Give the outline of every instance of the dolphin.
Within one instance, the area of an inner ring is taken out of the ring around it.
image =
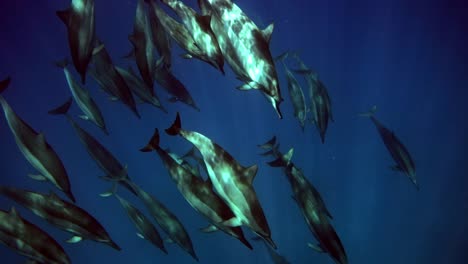
[[[413,160],[408,150],[392,131],[387,128],[374,117],[377,108],[374,106],[369,112],[361,114],[360,116],[369,117],[377,129],[379,133],[381,138],[396,164],[392,168],[393,170],[398,171],[404,173],[408,177],[419,191],[419,185],[416,178],[415,165]]]
[[[169,69],[171,68],[171,41],[170,37],[164,28],[160,20],[156,14],[155,7],[147,0],[144,1],[148,3],[149,7],[148,13],[150,26],[152,33],[152,40],[155,47],[160,57],[163,57],[163,65]]]
[[[211,16],[205,16],[198,14],[195,10],[178,0],[163,0],[161,1],[171,8],[181,18],[183,23],[192,36],[195,43],[201,50],[204,55],[203,60],[207,62],[215,68],[219,70],[224,76],[224,58],[221,52],[219,45],[210,25]]]
[[[79,126],[71,117],[68,113],[70,107],[73,99],[69,98],[67,102],[53,110],[49,111],[49,114],[56,115],[65,115],[69,121],[76,132],[80,140],[85,147],[88,153],[98,166],[105,174],[106,176],[111,177],[117,178],[121,177],[121,173],[125,167],[114,157],[114,155],[108,150],[88,132]],[[126,177],[127,181],[120,181],[121,184],[129,190],[136,195],[136,193],[127,182],[131,180],[130,179],[127,174]]]
[[[87,67],[91,60],[93,52],[98,52],[96,51],[103,47],[99,46],[95,49],[95,23],[94,0],[72,0],[71,6],[65,10],[56,12],[57,16],[61,19],[67,28],[69,46],[74,66],[78,73],[80,74],[82,83],[85,84]]]
[[[267,249],[271,259],[275,264],[290,264],[290,262],[283,256],[279,254],[274,250],[267,244],[264,241],[264,244]],[[259,237],[253,237],[255,238],[251,238],[255,241],[259,241],[262,239]]]
[[[164,66],[164,58],[160,58],[156,64],[154,75],[155,73],[155,79],[160,86],[165,89],[168,93],[172,95],[170,101],[175,102],[179,101],[184,103],[198,111],[200,111],[194,100],[189,92],[184,85],[184,84],[179,81],[173,74],[170,69]]]
[[[199,260],[194,250],[190,237],[185,228],[175,215],[165,206],[155,198],[133,182],[129,182],[125,177],[119,179],[107,177],[107,180],[114,181],[114,185],[111,191],[100,195],[104,197],[111,195],[115,192],[115,182],[124,181],[128,183],[137,194],[138,198],[142,201],[154,219],[162,229],[168,236],[167,242],[175,242],[184,250],[188,253],[198,262]],[[122,175],[126,174],[125,168],[121,173]]]
[[[108,245],[117,250],[121,250],[119,246],[112,240],[103,226],[95,218],[82,208],[61,199],[52,192],[48,195],[35,192],[8,187],[0,186],[0,194],[9,198],[28,209],[38,216],[44,219],[51,224],[62,230],[72,233],[74,236],[66,242],[75,243],[85,239],[96,241]]]
[[[119,100],[123,102],[138,118],[141,118],[136,107],[135,101],[130,89],[122,76],[118,72],[113,65],[112,60],[104,46],[100,51],[93,55],[93,59],[94,67],[89,69],[88,69],[91,75],[104,91],[108,93],[111,97],[110,100]],[[103,45],[98,39],[97,43]]]
[[[294,55],[299,65],[299,70],[294,70],[295,72],[303,75],[309,87],[309,92],[312,116],[311,120],[316,125],[320,135],[323,144],[325,140],[325,135],[328,125],[329,120],[334,121],[331,108],[331,103],[329,95],[327,90],[324,84],[318,77],[317,73],[306,66],[296,53]]]
[[[201,167],[206,174],[207,175],[208,175],[208,171],[206,167],[206,165],[203,159],[204,158],[197,154],[196,155],[196,151],[197,151],[195,146],[194,145],[191,149],[181,156],[182,159],[187,160],[185,159],[190,158],[192,159],[197,163],[199,167]]]
[[[9,212],[0,209],[0,242],[14,250],[20,254],[40,263],[57,264],[70,264],[71,260],[67,254],[57,241],[44,231],[35,225],[22,218],[13,206]]]
[[[133,31],[133,32],[128,38],[133,46],[133,52],[135,56],[137,66],[144,81],[152,94],[153,90],[154,77],[152,73],[154,72],[154,53],[153,38],[151,29],[144,3],[144,0],[138,0]]]
[[[160,109],[167,114],[167,110],[162,106],[158,97],[154,92],[152,87],[148,87],[145,82],[140,79],[135,73],[131,67],[127,70],[116,66],[117,71],[124,79],[129,87],[132,91],[142,102],[150,104]]]
[[[298,120],[303,132],[307,116],[307,111],[304,94],[302,88],[297,80],[292,73],[288,68],[284,62],[288,54],[289,53],[283,53],[286,55],[280,56],[279,60],[281,60],[283,66],[285,71],[288,83],[288,89],[290,97],[294,110],[294,115]]]
[[[159,146],[159,131],[156,129],[154,134],[147,145],[140,151],[147,152],[155,150],[160,157],[164,165],[169,172],[172,179],[176,184],[179,191],[188,203],[200,214],[210,221],[211,225],[204,229],[205,232],[210,232],[220,230],[231,236],[235,237],[250,249],[253,249],[249,242],[245,238],[241,227],[230,227],[219,224],[236,216],[234,214],[226,204],[212,189],[212,184],[210,178],[206,181],[199,177],[193,174]]]
[[[0,103],[2,107],[8,124],[16,141],[18,147],[26,159],[40,174],[34,175],[30,174],[29,176],[33,179],[41,181],[49,181],[56,187],[66,194],[69,199],[74,202],[76,201],[72,193],[69,178],[66,170],[61,160],[55,151],[46,140],[44,134],[36,132],[33,128],[18,116],[9,105],[1,94],[4,92],[11,82],[11,78],[8,77],[0,82]]]
[[[103,130],[106,135],[109,135],[106,126],[104,119],[100,110],[98,106],[89,93],[90,92],[77,83],[70,72],[67,68],[68,63],[67,59],[65,59],[56,63],[58,67],[63,69],[67,81],[71,92],[74,99],[77,104],[81,110],[85,114],[80,116],[81,119],[88,120],[90,121]]]
[[[121,197],[116,194],[115,195],[131,220],[134,224],[138,231],[137,235],[141,238],[147,240],[166,254],[168,253],[164,246],[163,241],[159,233],[148,218],[139,210],[137,208]]]
[[[308,226],[315,238],[319,241],[319,245],[313,247],[318,249],[319,251],[328,253],[333,260],[339,264],[347,264],[348,262],[346,253],[340,239],[330,222],[332,217],[323,200],[320,194],[304,175],[301,170],[294,165],[291,161],[293,149],[290,149],[287,154],[282,155],[275,160],[269,163],[270,166],[277,167],[282,167],[292,188],[293,195],[292,197],[299,207]]]
[[[254,22],[234,3],[228,0],[203,0],[198,2],[211,16],[211,28],[217,38],[218,43],[226,61],[231,67],[237,78],[245,84],[237,88],[243,90],[259,89],[271,104],[281,120],[282,116],[280,109],[280,105],[283,100],[281,94],[276,70],[270,50],[269,44],[273,30],[273,24],[269,25],[266,29],[260,30]]]
[[[220,146],[205,136],[197,132],[182,129],[179,113],[177,113],[176,119],[170,128],[166,129],[166,133],[173,136],[179,135],[194,145],[200,151],[208,170],[208,174],[214,189],[234,213],[234,217],[222,223],[224,225],[234,227],[244,225],[248,227],[255,233],[267,241],[272,247],[276,248],[275,244],[272,239],[270,229],[262,208],[252,184],[257,172],[258,166],[254,165],[247,168],[241,165],[226,151]]]

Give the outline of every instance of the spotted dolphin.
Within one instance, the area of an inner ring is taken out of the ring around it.
[[[210,25],[211,17],[210,15],[205,16],[198,14],[195,10],[178,0],[162,0],[162,2],[169,6],[181,19],[185,26],[191,34],[195,43],[201,50],[204,56],[203,60],[207,62],[224,74],[224,58],[221,52],[219,45]]]
[[[379,121],[374,117],[377,108],[374,106],[370,111],[360,115],[362,116],[369,117],[377,129],[381,138],[396,164],[391,168],[394,170],[399,171],[403,173],[408,177],[419,191],[419,185],[416,178],[415,164],[408,150],[403,144],[396,136],[393,131],[387,128]]]
[[[297,204],[310,230],[319,243],[317,246],[310,243],[308,244],[318,251],[328,253],[333,260],[339,264],[348,264],[347,255],[339,237],[330,222],[332,217],[323,200],[320,194],[304,175],[301,169],[297,168],[291,161],[293,149],[291,149],[284,155],[278,152],[279,157],[268,165],[275,167],[281,167],[286,175],[291,187],[293,193],[292,197]]]
[[[211,180],[209,178],[206,181],[194,174],[175,159],[159,146],[159,131],[156,129],[152,137],[147,145],[140,151],[147,152],[155,150],[161,159],[180,192],[187,202],[200,214],[210,221],[211,225],[204,229],[205,232],[212,232],[218,230],[225,232],[225,233],[238,239],[248,248],[252,250],[252,247],[245,237],[240,227],[230,227],[219,224],[234,217],[233,213],[223,200],[213,191]]]
[[[131,220],[134,224],[138,231],[137,235],[141,238],[147,240],[166,254],[168,253],[164,246],[163,241],[158,231],[147,217],[138,209],[129,202],[117,194],[114,194],[124,209]]]
[[[128,38],[133,46],[133,53],[135,56],[137,66],[142,77],[148,88],[150,88],[150,92],[154,93],[153,91],[154,75],[153,77],[155,59],[154,58],[154,47],[152,38],[153,38],[147,13],[144,2],[144,0],[138,0],[137,5],[133,30],[133,32]]]
[[[66,242],[72,243],[76,243],[83,240],[91,240],[108,245],[115,249],[121,251],[120,247],[112,240],[103,226],[93,216],[83,209],[73,204],[61,199],[52,192],[48,195],[30,191],[18,189],[11,187],[6,187],[0,186],[0,194],[9,198],[28,209],[51,224],[62,230],[72,233],[74,236]]]
[[[148,11],[150,27],[152,32],[152,40],[155,47],[160,57],[163,57],[163,65],[169,69],[171,68],[172,64],[171,55],[172,53],[171,48],[172,44],[171,39],[168,33],[165,29],[156,13],[155,7],[147,0],[146,1],[150,7]]]
[[[154,89],[147,86],[145,82],[138,77],[131,67],[127,70],[126,70],[117,66],[116,65],[116,69],[119,73],[125,80],[127,84],[132,91],[142,102],[147,103],[156,107],[160,109],[167,114],[167,110],[162,105],[158,96],[154,93]]]
[[[280,105],[283,100],[281,93],[275,65],[270,51],[269,44],[273,30],[273,24],[269,25],[266,29],[260,30],[257,26],[236,4],[229,0],[199,0],[199,4],[211,15],[211,27],[217,39],[224,57],[226,61],[230,66],[238,79],[244,83],[239,89],[244,90],[256,89],[261,91],[271,104],[280,118],[283,118],[280,109]]]
[[[154,75],[155,73],[155,79],[160,86],[167,91],[171,95],[170,102],[181,102],[193,108],[197,111],[201,111],[200,110],[190,93],[182,82],[176,78],[170,69],[164,66],[164,58],[160,58],[156,64]]]
[[[124,167],[114,156],[110,151],[106,149],[103,145],[88,132],[79,126],[71,117],[68,113],[68,111],[72,103],[72,99],[70,98],[62,105],[53,110],[49,111],[49,114],[56,115],[65,115],[69,121],[76,132],[81,142],[90,156],[95,161],[99,168],[103,171],[105,175],[109,177],[120,178]],[[136,193],[127,182],[131,181],[129,177],[130,176],[126,175],[126,181],[120,181],[120,183],[130,191],[136,195]]]
[[[58,67],[63,69],[67,82],[73,97],[75,101],[81,110],[85,114],[80,116],[82,119],[91,121],[94,124],[103,130],[103,132],[107,135],[109,134],[102,114],[98,106],[94,100],[91,96],[88,90],[81,86],[73,77],[70,71],[67,69],[68,61],[65,59],[56,63]]]
[[[70,264],[71,260],[60,244],[48,234],[37,226],[22,218],[13,206],[9,212],[0,209],[0,243],[6,245],[20,254],[40,263],[61,264]]]
[[[68,33],[68,42],[74,66],[78,73],[80,74],[82,83],[85,84],[87,68],[91,60],[93,52],[98,52],[95,49],[95,21],[94,0],[72,0],[71,5],[68,9],[56,12],[57,16],[61,19],[67,28]]]
[[[59,156],[46,140],[44,134],[37,132],[28,124],[15,113],[1,94],[6,90],[10,83],[11,79],[8,77],[0,82],[0,103],[2,107],[8,124],[16,141],[18,147],[26,159],[40,174],[35,175],[31,174],[29,176],[33,179],[43,181],[49,181],[56,187],[66,194],[71,201],[75,202],[75,199],[72,193],[68,174]]]
[[[307,117],[307,109],[304,94],[301,86],[298,81],[293,74],[286,65],[285,60],[288,54],[287,52],[282,56],[278,59],[280,60],[284,68],[285,73],[287,78],[289,95],[294,109],[294,115],[299,122],[303,132],[304,128]]]
[[[88,70],[93,78],[98,83],[101,88],[111,96],[110,99],[113,100],[119,100],[123,103],[140,119],[140,115],[137,109],[135,101],[130,89],[122,76],[118,72],[115,67],[110,56],[107,51],[105,47],[102,47],[99,52],[95,53],[93,57],[93,61],[94,67],[90,67]],[[101,41],[97,40],[98,45],[103,45]]]
[[[194,145],[200,152],[208,169],[208,173],[214,189],[236,216],[222,223],[232,227],[244,225],[248,227],[255,233],[267,241],[272,247],[277,248],[271,237],[271,232],[267,220],[252,184],[257,172],[258,166],[254,165],[247,168],[241,165],[226,151],[220,146],[205,136],[197,132],[182,129],[179,113],[177,113],[177,117],[171,127],[165,130],[168,135],[179,135]]]

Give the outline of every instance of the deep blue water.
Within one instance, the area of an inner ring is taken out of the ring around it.
[[[201,263],[271,263],[264,245],[254,243],[255,251],[250,251],[237,241],[221,233],[203,234],[198,229],[208,224],[182,197],[156,154],[139,152],[152,135],[154,128],[164,129],[170,125],[179,110],[184,128],[201,132],[221,145],[243,165],[259,164],[260,168],[254,184],[280,252],[292,263],[334,263],[327,255],[312,251],[306,245],[314,239],[291,197],[290,187],[281,170],[267,166],[256,145],[276,135],[283,151],[295,147],[293,161],[321,193],[334,217],[333,224],[346,250],[350,263],[454,263],[466,263],[468,244],[468,158],[467,89],[468,7],[461,1],[320,1],[257,1],[237,0],[237,4],[262,28],[275,21],[271,50],[275,56],[286,50],[298,50],[306,64],[317,70],[330,93],[335,121],[329,125],[325,144],[321,144],[316,128],[310,125],[302,132],[293,114],[282,67],[278,67],[284,101],[281,106],[285,119],[279,120],[269,103],[257,91],[243,92],[234,89],[239,83],[229,69],[225,77],[203,62],[178,58],[183,51],[174,47],[174,72],[187,86],[202,111],[197,112],[187,106],[168,102],[168,95],[156,85],[156,91],[169,111],[167,115],[150,105],[138,105],[142,117],[139,121],[123,104],[110,101],[89,76],[86,85],[101,108],[111,135],[106,137],[95,125],[79,120],[80,124],[102,142],[128,168],[130,177],[165,204],[181,219],[189,233]],[[67,8],[70,1],[2,1],[0,5],[0,76],[12,75],[12,85],[2,94],[17,113],[35,129],[44,132],[48,141],[58,153],[66,166],[78,205],[90,212],[105,226],[114,240],[124,249],[120,252],[91,241],[69,244],[64,242],[71,235],[56,229],[28,211],[17,206],[21,215],[44,229],[62,244],[74,263],[194,263],[191,257],[175,245],[165,245],[169,252],[167,256],[135,235],[136,230],[115,198],[102,198],[97,195],[108,189],[110,184],[99,179],[102,173],[89,157],[69,123],[62,117],[48,116],[47,111],[65,101],[70,95],[63,71],[53,66],[53,61],[69,56],[65,25],[55,16],[55,11]],[[127,65],[133,62],[120,58],[132,47],[126,36],[132,31],[136,0],[118,1],[96,1],[96,18],[97,32],[117,65]],[[0,184],[44,192],[56,191],[50,184],[34,181],[26,175],[35,172],[19,151],[3,115],[0,120],[1,149]],[[368,110],[372,105],[378,105],[377,118],[396,133],[412,154],[421,188],[419,193],[405,176],[391,171],[392,160],[369,119],[357,118],[357,113]],[[162,133],[161,145],[183,154],[191,145],[179,137],[170,137]],[[4,246],[0,246],[1,263],[19,263],[25,259]],[[141,203],[121,188],[119,192],[147,213]],[[14,203],[0,196],[0,209],[7,210]],[[71,111],[74,116],[81,114],[75,103]],[[244,227],[244,232],[249,239],[253,234]],[[195,0],[186,2],[195,7]]]

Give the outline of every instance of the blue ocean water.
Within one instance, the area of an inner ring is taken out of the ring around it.
[[[258,91],[241,92],[233,88],[241,84],[228,69],[225,77],[204,62],[179,58],[183,51],[174,45],[173,72],[188,88],[201,110],[197,112],[183,104],[168,102],[169,96],[156,85],[156,91],[169,113],[164,113],[150,105],[137,105],[143,119],[139,120],[122,104],[110,101],[89,76],[86,85],[103,112],[110,134],[106,136],[89,122],[77,121],[112,152],[123,164],[127,164],[130,177],[170,208],[185,225],[201,263],[272,263],[263,245],[253,242],[254,250],[250,251],[234,239],[222,233],[204,234],[198,230],[209,224],[182,198],[156,153],[144,153],[137,151],[147,143],[155,128],[162,130],[170,125],[179,111],[184,128],[200,132],[217,142],[245,166],[259,164],[259,170],[254,185],[272,231],[272,237],[278,246],[278,251],[292,263],[334,263],[328,255],[317,253],[306,246],[315,241],[291,196],[290,186],[280,169],[268,167],[257,146],[276,134],[283,152],[294,146],[293,161],[321,193],[334,218],[332,222],[347,252],[349,263],[466,263],[468,243],[467,140],[468,53],[467,6],[463,1],[278,1],[240,1],[235,1],[261,28],[275,22],[271,45],[273,56],[288,50],[297,50],[306,64],[317,71],[330,93],[335,121],[328,126],[325,144],[321,144],[317,129],[309,124],[303,133],[293,115],[282,67],[278,67],[281,83],[283,120],[279,120],[273,109]],[[176,245],[165,245],[170,254],[166,255],[135,235],[136,230],[115,198],[103,198],[97,195],[111,186],[98,178],[102,173],[88,155],[69,123],[63,117],[47,115],[48,111],[69,99],[70,93],[63,72],[53,65],[54,61],[70,56],[65,27],[54,12],[69,7],[69,1],[2,1],[0,20],[0,79],[11,74],[12,84],[2,95],[17,113],[36,130],[44,132],[48,141],[61,157],[68,172],[77,203],[98,219],[122,248],[121,252],[91,241],[70,244],[64,243],[70,236],[8,200],[0,196],[0,209],[7,210],[14,204],[22,216],[45,230],[60,242],[74,263],[194,263],[193,259]],[[133,28],[136,0],[122,1],[96,1],[96,21],[97,33],[117,65],[129,65],[134,62],[120,58],[132,48],[127,36]],[[0,184],[42,192],[57,191],[50,184],[34,181],[26,175],[35,172],[20,153],[3,115],[0,119]],[[371,122],[356,115],[374,106],[378,107],[376,117],[402,140],[413,156],[420,188],[418,192],[406,177],[388,169],[393,162]],[[170,137],[162,133],[161,145],[181,155],[192,146],[179,137]],[[20,263],[25,259],[4,246],[0,246],[0,263]],[[142,204],[122,188],[118,192],[148,215]],[[82,113],[73,104],[71,112],[74,116]],[[244,232],[249,239],[253,234],[244,227]],[[191,6],[196,7],[196,1],[185,1]]]

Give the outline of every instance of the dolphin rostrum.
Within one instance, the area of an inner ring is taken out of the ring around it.
[[[36,132],[33,128],[18,116],[9,105],[1,94],[8,87],[11,80],[10,77],[0,81],[0,103],[2,107],[8,124],[15,139],[17,145],[26,159],[39,173],[38,175],[28,175],[33,179],[43,181],[48,181],[62,191],[75,203],[75,199],[72,193],[69,178],[65,168],[60,158],[46,140],[44,134]]]

